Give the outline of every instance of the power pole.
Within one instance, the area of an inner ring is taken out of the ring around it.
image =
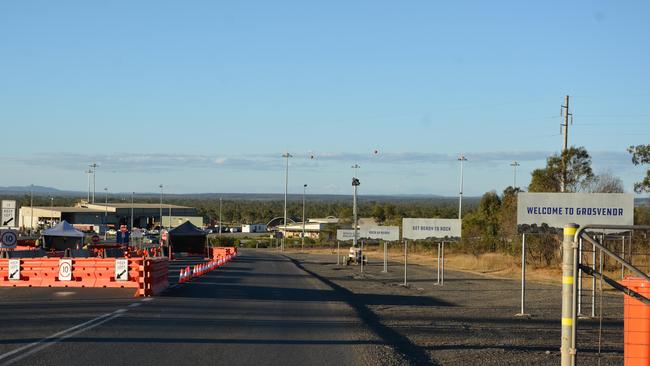
[[[565,95],[565,104],[561,108],[561,113],[564,118],[564,122],[565,123],[561,124],[563,137],[564,139],[563,143],[562,158],[562,171],[561,188],[561,192],[565,192],[566,186],[567,167],[566,154],[568,147],[568,136],[569,120],[569,116],[571,116],[571,124],[572,122],[572,113],[569,112],[569,95]]]

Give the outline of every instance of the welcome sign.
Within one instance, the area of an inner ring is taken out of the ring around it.
[[[634,225],[634,198],[633,194],[617,193],[522,193],[518,193],[517,216],[517,223],[519,232],[532,232],[543,231],[547,227],[559,229],[570,223],[575,223],[581,226],[590,225]]]

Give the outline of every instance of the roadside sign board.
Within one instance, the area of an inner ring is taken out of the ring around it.
[[[11,230],[7,229],[5,230],[0,230],[0,248],[12,249],[16,247],[18,239],[18,234],[16,230]]]
[[[350,229],[338,229],[337,232],[337,240],[340,241],[344,241],[353,240],[354,238],[354,230]]]
[[[615,225],[634,225],[634,198],[633,194],[617,193],[518,193],[517,212],[517,223],[519,232],[536,232],[563,228],[565,224],[574,223],[583,226],[590,224]]]
[[[366,227],[361,227],[359,230],[359,237],[363,238],[372,239],[377,239],[387,241],[399,241],[400,237],[399,230],[399,226],[370,226]]]
[[[437,219],[415,218],[404,218],[402,226],[403,234],[404,239],[420,240],[421,239],[439,239],[456,240],[461,238],[461,221],[457,219]]]
[[[357,231],[357,239],[377,239],[387,241],[399,241],[399,227],[395,226],[362,226]],[[337,232],[337,240],[342,241],[354,240],[354,229],[339,229]]]
[[[0,226],[17,227],[16,216],[16,200],[2,200],[2,211],[0,217]]]
[[[20,280],[21,276],[20,275],[20,265],[21,260],[19,259],[9,259],[8,264],[8,279],[11,280]]]
[[[59,270],[58,277],[59,281],[71,281],[72,279],[72,259],[60,259],[59,262]]]
[[[116,259],[115,262],[115,280],[118,281],[128,281],[128,259]]]

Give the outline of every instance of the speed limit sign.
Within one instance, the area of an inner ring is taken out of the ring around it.
[[[71,281],[72,279],[72,259],[60,259],[59,262],[59,272],[58,277],[59,281]]]

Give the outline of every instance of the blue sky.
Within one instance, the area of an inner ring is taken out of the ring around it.
[[[290,192],[301,192],[305,182],[313,193],[350,193],[351,164],[360,163],[361,194],[457,194],[459,177],[458,153],[466,153],[465,193],[475,195],[512,184],[511,160],[520,160],[518,183],[528,184],[531,170],[543,166],[545,157],[561,148],[559,107],[569,93],[575,120],[568,137],[572,145],[585,146],[592,154],[596,172],[608,170],[623,179],[627,190],[645,174],[642,168],[632,166],[626,147],[650,142],[650,39],[649,3],[642,1],[449,2],[339,1],[315,2],[295,1],[3,1],[0,5],[0,126],[4,130],[0,156],[0,186],[34,184],[85,191],[87,164],[98,161],[97,185],[113,191],[155,191],[161,182],[173,193],[200,192],[284,192],[283,151],[291,151]]]

